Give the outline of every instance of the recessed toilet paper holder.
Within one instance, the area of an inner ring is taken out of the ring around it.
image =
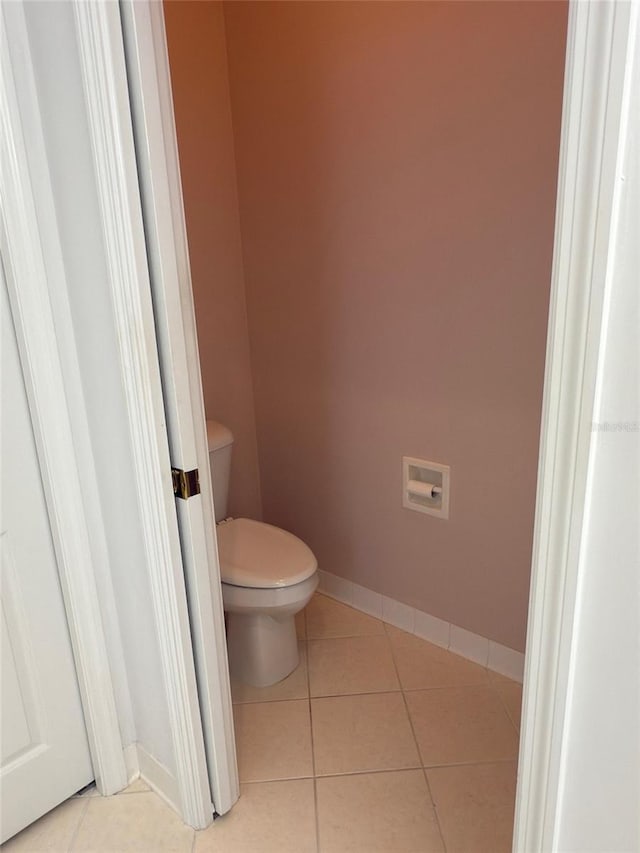
[[[449,516],[450,466],[411,457],[403,457],[403,507],[439,517],[446,520]]]

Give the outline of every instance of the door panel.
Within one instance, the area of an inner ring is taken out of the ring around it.
[[[239,790],[219,567],[217,552],[203,401],[173,113],[162,4],[141,2],[121,4],[134,137],[139,178],[166,418],[172,466],[186,470],[199,469],[201,493],[187,500],[175,499],[188,600],[210,786],[216,811],[224,815],[238,799]]]
[[[64,606],[29,406],[2,265],[0,264],[2,336],[2,456],[0,530],[1,584],[1,738],[0,786],[2,805],[0,830],[2,842],[94,779]]]
[[[8,531],[3,529],[0,538],[1,627],[2,647],[1,651],[2,669],[2,718],[1,724],[2,742],[0,767],[4,767],[41,740],[41,728],[35,691],[36,675],[33,664],[33,650],[29,638],[28,622],[25,613]]]

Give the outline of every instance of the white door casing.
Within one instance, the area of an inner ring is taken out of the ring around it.
[[[640,3],[574,2],[570,4],[551,297],[546,362],[525,673],[523,713],[513,849],[519,853],[544,853],[558,850],[562,803],[563,770],[570,733],[573,670],[578,652],[580,611],[579,592],[584,561],[582,551],[589,522],[585,512],[593,485],[588,478],[595,441],[592,426],[597,391],[598,365],[603,348],[602,330],[606,320],[606,295],[618,250],[616,230],[623,155],[630,113],[637,112],[637,95],[629,81],[640,17]]]
[[[163,12],[161,3],[126,2],[121,5],[132,113],[159,352],[172,467],[188,471],[198,468],[201,492],[186,500],[176,500],[185,573],[209,775],[215,808],[220,815],[229,811],[239,794],[218,553],[214,529],[214,515],[194,309]]]
[[[132,478],[140,511],[140,532],[143,539],[174,756],[177,806],[185,822],[200,829],[212,822],[213,808],[200,709],[184,569],[171,474],[171,466],[149,276],[149,270],[142,215],[119,4],[106,2],[73,2],[73,7],[86,111],[101,217],[101,226],[108,268],[108,284],[117,335],[120,373],[133,454]]]

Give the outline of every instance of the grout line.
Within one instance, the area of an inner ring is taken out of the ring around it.
[[[316,853],[320,853],[320,833],[318,804],[317,783],[315,759],[315,746],[313,732],[313,722],[311,704],[310,673],[309,644],[309,639],[307,617],[307,607],[303,609],[306,665],[307,696],[309,712],[310,729],[312,760],[313,783],[314,813],[316,837]]]
[[[319,779],[342,778],[348,776],[367,775],[383,773],[392,773],[405,771],[424,770],[423,765],[418,761],[419,763],[400,766],[393,766],[381,768],[374,768],[351,770],[336,772],[330,772],[318,774],[316,778]]]
[[[310,636],[306,639],[315,642],[322,641],[348,639],[360,639],[365,638],[380,637],[384,636],[386,632],[373,632],[371,633],[362,633],[340,634],[325,636]],[[374,619],[377,617],[369,617]],[[380,623],[383,625],[386,623]]]
[[[242,780],[242,785],[272,784],[282,782],[301,781],[314,779],[316,781],[330,779],[337,779],[346,777],[415,771],[422,771],[453,768],[481,766],[497,764],[517,764],[517,758],[502,758],[478,761],[469,761],[445,764],[438,764],[426,765],[418,764],[410,766],[352,770],[338,773],[329,773],[321,774],[315,777],[305,776],[280,777],[275,779]]]
[[[80,797],[77,799],[85,799],[86,801],[83,809],[82,809],[74,831],[72,835],[67,849],[69,853],[72,851],[75,844],[80,827],[86,815],[90,800],[94,798],[91,797]]]
[[[422,755],[416,734],[414,724],[409,709],[405,694],[403,690],[395,654],[394,653],[393,644],[392,644],[389,636],[387,634],[387,639],[389,644],[392,660],[400,688],[407,718],[411,729],[420,764],[423,768],[423,759]]]
[[[461,683],[441,685],[441,684],[423,687],[418,687],[402,688],[403,692],[410,693],[426,692],[430,691],[443,690],[468,689],[468,690],[477,689],[485,689],[491,686],[487,681],[482,683]]]
[[[430,799],[431,799],[434,815],[439,832],[443,847],[444,853],[447,853],[447,847],[438,809],[433,796],[427,773],[427,767],[422,768]]]
[[[337,699],[349,697],[359,696],[378,695],[401,692],[400,688],[394,689],[386,689],[377,691],[373,690],[362,691],[362,692],[328,694],[314,695],[310,696],[310,700],[323,699]]]
[[[496,684],[492,682],[490,682],[493,688],[497,694],[502,706],[504,709],[507,716],[514,728],[517,736],[520,741],[520,730],[518,726],[512,716],[506,702]]]
[[[510,758],[497,758],[472,761],[464,761],[435,764],[429,764],[422,766],[426,770],[442,769],[451,768],[468,767],[489,765],[496,764],[505,764],[518,763],[517,756]]]
[[[267,784],[285,782],[299,781],[314,780],[313,776],[309,774],[305,774],[303,775],[286,776],[274,778],[250,779],[244,779],[240,780],[240,785]]]
[[[275,704],[294,701],[304,701],[310,698],[306,695],[296,696],[279,698],[261,699],[252,699],[240,701],[233,702],[234,707],[251,705],[262,704]]]
[[[352,693],[324,694],[309,697],[313,700],[318,699],[336,699],[357,696],[373,696],[386,694],[397,693],[401,692],[401,688],[395,688],[397,689],[372,690],[360,691]]]
[[[313,719],[311,703],[311,699],[310,694],[307,698],[308,709],[309,719],[309,728],[311,747],[312,774],[315,779],[316,773],[315,748],[315,744],[313,730]]]
[[[280,698],[260,699],[255,699],[233,702],[234,706],[242,706],[258,704],[275,704],[285,702],[304,701],[308,698],[312,699],[335,698],[364,695],[376,695],[401,692],[403,688],[398,688],[378,690],[368,690],[342,693],[324,693],[316,695]],[[406,692],[424,692],[430,690],[435,690],[454,689],[458,687],[481,687],[485,685],[468,685],[449,685],[424,688],[410,688]],[[143,792],[128,792],[131,793],[145,793]]]
[[[316,849],[317,853],[320,853],[320,826],[319,819],[318,800],[317,781],[317,777],[314,776],[313,783],[314,805],[315,824],[316,834]]]
[[[437,808],[430,787],[422,754],[416,733],[413,720],[410,713],[404,689],[402,688],[402,684],[394,650],[389,631],[385,629],[391,652],[392,659],[401,689],[403,702],[414,740],[427,790],[428,796],[430,800],[443,848],[444,853],[447,853],[445,840]]]

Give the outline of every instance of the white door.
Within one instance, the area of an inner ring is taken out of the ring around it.
[[[1,739],[0,790],[1,808],[0,841],[6,840],[94,779],[44,491],[34,432],[38,427],[32,420],[8,296],[4,270],[0,262],[1,339],[2,365],[0,549],[1,569]]]
[[[186,585],[208,771],[214,805],[219,815],[229,811],[239,794],[220,576],[216,541],[203,400],[180,179],[162,4],[151,2],[122,3],[127,71],[143,214],[170,451],[172,467],[186,471],[199,470],[199,492],[187,499],[177,498],[176,505]]]

